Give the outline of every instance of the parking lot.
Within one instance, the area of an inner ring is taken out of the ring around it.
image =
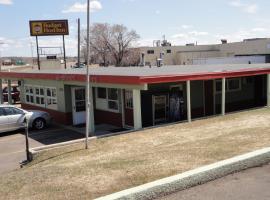
[[[20,168],[20,162],[26,159],[25,146],[25,140],[24,129],[19,131],[12,132],[6,133],[2,133],[0,136],[0,174]],[[69,141],[85,137],[83,135],[74,131],[61,128],[59,127],[53,126],[49,128],[42,131],[29,131],[29,138],[30,148],[46,145],[54,144],[56,143]]]

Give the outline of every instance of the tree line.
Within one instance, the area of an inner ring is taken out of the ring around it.
[[[94,64],[98,64],[101,66],[107,66],[111,65],[118,66],[137,66],[140,61],[140,54],[139,49],[134,47],[136,43],[140,37],[135,30],[129,30],[126,26],[117,24],[112,25],[105,23],[98,23],[91,25],[90,34],[91,34],[90,41],[90,47],[91,53],[90,62]],[[86,31],[83,32],[82,47],[82,55],[86,61],[86,49],[87,39]]]

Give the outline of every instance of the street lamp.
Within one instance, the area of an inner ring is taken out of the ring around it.
[[[86,91],[86,121],[85,144],[85,149],[88,149],[88,142],[90,122],[90,86],[89,70],[89,66],[90,48],[90,0],[87,0],[87,57],[86,66],[86,82],[87,80],[86,86],[87,84]]]

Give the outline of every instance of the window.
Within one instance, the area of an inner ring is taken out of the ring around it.
[[[3,108],[5,113],[7,114],[5,115],[19,115],[23,114],[23,111],[16,108],[6,107],[4,108]]]
[[[27,103],[34,104],[34,91],[32,86],[25,86],[25,97],[26,99],[25,100]]]
[[[50,109],[57,110],[57,97],[56,88],[50,88],[39,86],[32,86],[29,85],[25,86],[25,102],[31,104],[38,105],[36,106],[44,107]]]
[[[227,83],[227,87],[228,91],[237,91],[241,90],[241,79],[239,78],[234,78],[232,79],[228,79]]]
[[[5,113],[3,108],[0,108],[0,116],[5,116]]]
[[[36,104],[41,105],[45,105],[45,103],[44,98],[45,100],[44,88],[36,87],[35,88],[35,94]]]
[[[108,93],[108,108],[114,110],[119,110],[118,101],[118,90],[116,89],[107,89]]]
[[[106,99],[107,98],[106,95],[106,88],[97,88],[98,92],[97,90],[97,94],[98,98]]]
[[[156,52],[153,50],[149,50],[148,49],[147,54],[154,54]]]
[[[126,90],[125,93],[125,107],[128,109],[133,109],[133,94],[131,90]]]
[[[96,91],[96,108],[102,110],[108,111],[119,112],[119,91],[118,89],[108,88],[97,88]]]
[[[231,78],[226,80],[226,84],[225,89],[226,87],[226,92],[232,92],[241,90],[241,79],[239,78]],[[222,92],[222,80],[216,80],[215,83],[215,91],[217,94]]]
[[[57,108],[57,99],[56,92],[56,88],[47,88],[46,91],[47,91],[46,102],[46,108],[52,109],[56,110]]]
[[[167,52],[167,54],[170,54],[171,53],[171,49],[168,49]]]

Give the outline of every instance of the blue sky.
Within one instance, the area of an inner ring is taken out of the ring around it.
[[[230,42],[240,41],[246,38],[259,37],[270,37],[270,1],[264,0],[184,0],[92,0],[91,5],[91,22],[105,22],[113,24],[124,24],[129,28],[137,31],[141,37],[137,45],[152,45],[152,40],[161,39],[163,35],[175,45],[182,45],[188,43],[197,42],[200,44],[219,43],[221,38],[225,38]],[[0,49],[2,56],[31,56],[31,43],[35,45],[35,40],[29,36],[28,20],[59,19],[68,19],[70,27],[70,36],[67,37],[67,55],[76,55],[76,19],[80,17],[84,28],[86,23],[86,0],[4,0],[0,0],[0,44]],[[41,46],[61,46],[61,37],[42,37],[40,40]]]

